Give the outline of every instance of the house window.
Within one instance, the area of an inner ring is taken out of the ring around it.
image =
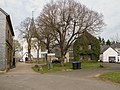
[[[92,60],[92,55],[88,55],[88,60]]]
[[[80,46],[80,50],[83,50],[83,46],[81,44]]]
[[[84,55],[80,55],[80,60],[84,60]]]
[[[92,45],[90,44],[88,45],[88,49],[92,50],[90,49],[92,49]]]

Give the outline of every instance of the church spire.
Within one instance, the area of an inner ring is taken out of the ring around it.
[[[34,16],[34,11],[32,11],[32,19]]]
[[[30,30],[32,35],[34,36],[34,34],[32,33],[34,33],[36,29],[34,19],[34,11],[32,11],[32,17],[30,25]]]

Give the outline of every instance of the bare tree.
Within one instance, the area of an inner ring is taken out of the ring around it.
[[[28,59],[31,60],[31,42],[33,35],[34,30],[33,21],[31,18],[27,17],[24,21],[22,21],[20,25],[17,29],[19,30],[20,34],[20,36],[23,36],[20,38],[24,38],[27,42],[28,46],[28,53],[27,51],[28,55]]]
[[[54,38],[52,34],[51,33],[50,28],[46,25],[44,25],[42,24],[40,16],[36,19],[37,27],[36,38],[43,44],[44,44],[46,48],[48,51],[49,54],[51,50],[49,49],[52,48],[54,40]]]
[[[99,32],[105,24],[104,25],[103,19],[103,15],[99,13],[89,9],[84,5],[80,4],[82,3],[77,2],[74,0],[59,0],[55,2],[52,1],[45,6],[40,16],[40,18],[42,26],[46,26],[51,34],[55,39],[58,45],[59,45],[61,55],[62,67],[63,65],[63,61],[66,54],[69,48],[73,43],[82,33],[82,32],[87,31],[91,33]]]
[[[117,34],[112,37],[111,36],[111,40],[114,44],[114,41],[116,43],[120,43],[120,38],[118,32]]]
[[[14,55],[18,50],[20,52],[22,49],[21,45],[17,39],[15,39],[13,40],[14,50]]]
[[[41,49],[41,45],[42,45],[40,41],[36,38],[33,38],[32,42],[31,45],[32,43],[32,48],[34,48],[37,52],[37,65],[39,62],[39,54],[41,53],[39,53]]]

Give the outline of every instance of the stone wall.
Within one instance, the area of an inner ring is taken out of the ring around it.
[[[6,17],[0,10],[0,70],[5,70],[6,68],[6,61],[5,54],[6,56],[5,51],[6,44],[5,39],[6,25]]]

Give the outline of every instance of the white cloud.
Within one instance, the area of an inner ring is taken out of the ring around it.
[[[117,33],[120,33],[120,26],[119,28],[120,24],[120,19],[119,21],[120,17],[120,7],[119,3],[120,5],[120,0],[78,0],[80,1],[87,6],[92,9],[100,13],[103,13],[104,17],[104,20],[107,25],[105,30],[101,33],[101,36],[106,38],[107,39],[108,39],[113,36]]]
[[[120,24],[120,8],[119,3],[120,5],[120,0],[77,0],[79,1],[83,4],[87,6],[87,7],[96,11],[100,13],[103,13],[105,21],[106,25],[107,23],[106,29],[102,32],[101,36],[106,38],[107,39],[113,35],[113,34],[120,33],[120,26],[119,28]],[[0,7],[4,9],[5,11],[11,15],[11,17],[14,28],[19,25],[21,21],[22,21],[27,17],[31,17],[32,13],[33,10],[34,12],[34,17],[37,17],[40,13],[40,12],[43,8],[44,5],[48,2],[50,2],[50,0],[0,0]]]

